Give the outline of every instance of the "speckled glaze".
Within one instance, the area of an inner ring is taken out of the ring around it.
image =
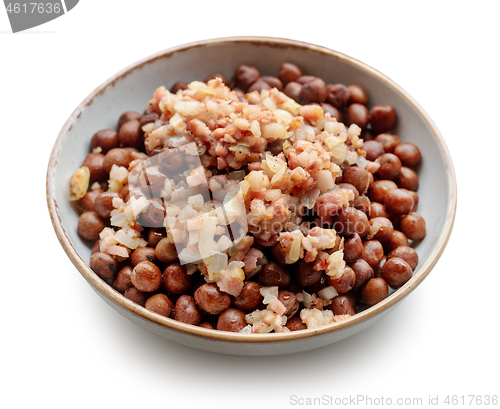
[[[49,162],[47,177],[47,201],[52,222],[60,243],[75,266],[91,286],[109,305],[138,325],[168,340],[202,350],[225,354],[255,356],[287,354],[310,350],[331,344],[360,332],[390,312],[424,280],[439,259],[451,234],[456,208],[456,184],[453,165],[444,141],[438,130],[426,113],[404,90],[376,70],[350,57],[323,47],[286,39],[254,37],[216,39],[196,42],[163,51],[138,62],[118,73],[93,91],[76,109],[64,125],[55,143]],[[320,76],[327,82],[358,84],[366,89],[370,98],[369,105],[388,102],[397,108],[398,122],[395,132],[404,141],[415,142],[422,152],[423,160],[419,167],[419,212],[425,217],[428,228],[426,238],[415,246],[420,260],[412,279],[382,302],[344,321],[318,329],[276,334],[244,334],[216,331],[188,325],[153,313],[133,303],[109,286],[90,270],[87,263],[90,257],[90,247],[80,239],[76,232],[78,213],[69,200],[69,178],[80,165],[88,152],[91,135],[100,129],[115,127],[117,119],[122,112],[129,110],[143,111],[154,90],[162,84],[169,88],[178,80],[187,81],[200,80],[212,72],[219,72],[230,78],[238,65],[247,64],[256,66],[263,75],[276,75],[281,64],[286,61],[298,64],[304,73]]]

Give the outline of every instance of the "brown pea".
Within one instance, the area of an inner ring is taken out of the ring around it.
[[[159,261],[167,263],[171,263],[178,260],[178,254],[174,243],[171,243],[167,237],[162,238],[156,246],[155,251],[156,256]]]
[[[206,78],[202,81],[206,83],[207,83],[211,80],[216,78],[220,78],[221,79],[223,84],[228,84],[228,80],[227,80],[226,76],[220,73],[214,73],[204,77]]]
[[[143,292],[139,290],[135,287],[131,287],[124,292],[124,297],[144,307],[147,299],[147,295]]]
[[[90,261],[89,265],[92,270],[100,277],[104,280],[109,280],[113,278],[118,269],[118,263],[111,255],[102,252],[98,252],[90,256]]]
[[[313,80],[317,79],[318,77],[310,75],[302,75],[298,78],[297,78],[296,82],[302,85]]]
[[[360,138],[364,140],[362,141],[367,141],[374,140],[376,135],[368,128],[364,128],[366,129],[363,129],[360,135]]]
[[[175,305],[174,312],[174,319],[178,321],[193,325],[197,325],[201,323],[202,315],[197,306],[194,298],[188,295],[181,295],[178,299]]]
[[[388,212],[393,214],[400,215],[409,213],[413,209],[414,203],[413,196],[409,192],[402,189],[393,189],[386,193],[384,204],[385,207]]]
[[[361,292],[361,298],[364,303],[370,306],[372,306],[380,302],[388,297],[388,286],[386,281],[382,278],[371,278],[366,284],[363,288]]]
[[[355,124],[359,126],[360,128],[364,128],[367,124],[368,120],[368,112],[367,108],[363,105],[358,103],[353,103],[348,107],[346,114],[346,121],[348,126]]]
[[[132,153],[132,158],[133,160],[138,159],[148,159],[148,155],[136,148],[134,147],[128,146],[123,148],[127,150],[131,153]]]
[[[105,172],[109,173],[111,169],[113,164],[127,168],[130,163],[133,159],[132,152],[126,149],[122,148],[114,148],[109,151],[106,154],[103,161],[103,168]]]
[[[184,81],[178,81],[172,86],[171,91],[171,92],[175,94],[176,93],[180,90],[183,90],[188,89],[188,83]]]
[[[307,325],[304,323],[302,321],[299,317],[294,317],[287,321],[286,326],[290,331],[294,331],[303,330],[307,329]]]
[[[418,206],[419,200],[419,198],[418,193],[412,190],[409,190],[405,188],[399,188],[402,190],[408,193],[412,196],[414,203],[413,208],[412,206],[411,212],[417,211],[416,210]]]
[[[383,247],[379,240],[368,240],[363,243],[363,250],[361,258],[363,259],[373,268],[378,264],[384,255]]]
[[[286,261],[286,257],[281,247],[281,244],[278,242],[277,244],[271,247],[271,253],[273,257],[272,257],[274,261],[283,266],[287,265]]]
[[[409,280],[411,279],[412,275],[412,270],[409,264],[404,260],[398,257],[393,257],[395,258],[390,258],[386,261],[381,270],[381,277],[393,288],[399,288]]]
[[[231,303],[231,296],[226,293],[221,291],[215,283],[210,283],[208,284],[204,284],[197,289],[194,294],[194,298],[198,306],[204,311],[210,314],[218,315],[230,307]]]
[[[318,271],[314,270],[314,263],[308,263],[303,259],[299,261],[297,268],[296,277],[297,283],[301,286],[311,286],[319,282],[324,271]]]
[[[106,154],[110,149],[117,148],[119,144],[118,137],[118,133],[113,129],[102,129],[94,134],[91,140],[90,148],[93,150],[99,147],[101,148],[101,153]]]
[[[409,246],[409,243],[407,237],[402,232],[398,230],[394,230],[393,234],[389,240],[383,243],[384,248],[387,253],[389,253],[395,249],[401,246]]]
[[[394,154],[398,156],[404,166],[411,167],[415,166],[419,164],[421,160],[421,153],[418,147],[412,143],[408,142],[404,142],[396,146],[394,150]]]
[[[396,112],[393,106],[388,104],[380,104],[372,107],[369,114],[369,121],[371,128],[375,134],[379,134],[391,130],[395,126],[397,118]]]
[[[338,123],[339,122],[342,122],[342,115],[339,110],[328,103],[323,102],[320,104],[323,109],[325,116],[328,112],[329,113],[331,117],[336,119]]]
[[[356,278],[355,277],[355,282],[352,288],[352,291],[359,291],[368,281],[370,279],[374,277],[374,272],[372,267],[363,259],[360,259],[350,265],[355,274]]]
[[[286,62],[281,65],[278,75],[278,77],[283,84],[284,85],[285,85],[293,81],[296,81],[301,75],[302,77],[302,71],[296,64]]]
[[[148,310],[163,316],[168,317],[170,316],[173,310],[173,304],[171,300],[164,294],[159,293],[152,296],[147,299],[145,303],[145,308]]]
[[[368,162],[365,170],[367,171],[369,179],[369,187],[375,180],[375,179],[374,175],[373,175],[376,170],[374,168],[376,166],[374,162],[373,164],[372,162],[373,168],[373,170],[371,165],[370,167],[370,162]]]
[[[374,277],[381,277],[381,270],[383,266],[387,260],[387,256],[385,255],[384,255],[377,265],[373,267],[374,275]]]
[[[377,158],[385,153],[384,149],[381,143],[375,140],[368,140],[363,143],[363,148],[366,152],[366,159],[370,160],[371,161],[375,161]]]
[[[352,203],[352,207],[353,207],[358,210],[359,210],[368,215],[370,209],[370,205],[371,203],[369,198],[365,195],[360,195],[359,198],[355,199]]]
[[[383,217],[388,218],[389,216],[383,204],[376,202],[371,202],[370,207],[370,209],[368,215],[369,219],[375,218],[378,217]]]
[[[389,240],[393,233],[394,229],[392,222],[388,218],[384,217],[375,217],[370,220],[370,231],[366,238],[370,240],[373,239],[383,242]]]
[[[263,76],[258,79],[266,82],[272,87],[270,88],[275,88],[279,90],[280,91],[282,91],[283,87],[283,83],[282,82],[279,78],[271,76]]]
[[[348,297],[344,295],[338,295],[332,299],[332,303],[328,307],[333,313],[335,315],[355,315],[355,311]]]
[[[363,249],[363,245],[360,235],[356,233],[346,239],[344,243],[344,251],[343,249],[344,257],[344,261],[348,264],[353,263],[361,257]]]
[[[276,156],[283,152],[283,142],[282,140],[278,140],[276,141],[275,141],[268,143],[266,147],[266,151],[268,151],[274,156]]]
[[[159,115],[157,113],[153,112],[148,114],[143,115],[140,119],[140,128],[142,129],[143,126],[149,123],[152,123],[159,119]]]
[[[247,313],[255,310],[259,305],[263,298],[260,292],[261,287],[258,283],[251,281],[246,281],[239,295],[233,299],[233,305],[237,308]]]
[[[91,249],[91,255],[96,253],[100,251],[100,240],[96,240]]]
[[[265,81],[259,79],[253,83],[248,89],[248,92],[251,92],[256,91],[260,93],[263,90],[268,90],[272,88],[270,84]]]
[[[386,194],[391,190],[398,188],[397,184],[393,181],[389,180],[379,180],[372,183],[368,190],[368,194],[372,202],[384,203]]]
[[[329,285],[333,286],[338,293],[341,294],[345,293],[349,291],[353,288],[356,279],[356,275],[352,268],[348,266],[346,266],[343,271],[342,275],[338,278],[334,278],[330,276],[327,277]]]
[[[224,331],[234,332],[238,332],[246,326],[247,326],[245,315],[242,311],[234,308],[230,308],[220,314],[217,323],[217,330]]]
[[[419,184],[419,179],[417,173],[413,170],[407,167],[402,166],[399,174],[395,181],[399,187],[413,191],[417,191]]]
[[[247,89],[260,77],[260,73],[257,68],[251,66],[245,65],[241,65],[236,69],[234,79],[235,83],[235,87],[240,88],[243,90]]]
[[[354,309],[355,308],[356,308],[358,301],[358,294],[357,294],[352,291],[349,292],[342,295],[346,297],[347,297]]]
[[[149,261],[142,261],[133,268],[133,271],[131,276],[131,280],[134,286],[141,291],[146,292],[151,292],[155,291],[160,287],[162,280],[162,275],[160,269],[153,263]]]
[[[401,222],[402,218],[406,215],[402,214],[397,214],[391,213],[389,216],[389,218],[393,224],[395,230],[397,230],[401,231]]]
[[[327,275],[323,273],[318,282],[312,286],[308,288],[307,292],[311,294],[316,293],[324,288],[329,286],[327,278]],[[297,285],[296,289],[289,286],[289,290],[296,293],[302,291],[301,287]],[[328,250],[330,254],[334,252],[333,248]]]
[[[294,81],[292,81],[285,85],[283,92],[286,95],[296,101],[299,101],[300,96],[302,89],[302,85]]]
[[[377,158],[376,162],[380,164],[380,167],[376,173],[381,179],[385,179],[392,180],[396,179],[400,172],[401,166],[401,162],[397,156],[391,153],[385,153]]]
[[[130,121],[134,120],[138,120],[143,116],[139,113],[135,111],[125,111],[119,118],[119,120],[117,125],[117,129],[120,129],[123,124]]]
[[[147,209],[141,213],[140,218],[140,222],[141,226],[146,227],[159,227],[163,226],[164,221],[166,213],[162,200],[155,198],[149,200]]]
[[[360,237],[364,237],[368,234],[370,227],[368,219],[365,213],[352,207],[347,207],[339,210],[336,216],[333,217],[333,227],[338,234],[345,236],[349,236],[355,233],[359,234]]]
[[[208,322],[203,322],[199,324],[199,328],[200,327],[208,329],[214,329],[214,327],[212,323]]]
[[[88,167],[90,171],[90,181],[103,181],[108,177],[108,173],[104,167],[104,160],[105,156],[101,153],[89,153],[86,157],[82,164],[82,166]]]
[[[424,218],[420,214],[416,212],[411,212],[404,217],[401,221],[401,226],[402,232],[406,235],[408,239],[413,240],[419,240],[425,237],[426,233],[426,226]]]
[[[98,195],[104,191],[103,189],[99,188],[100,189],[91,190],[87,191],[84,196],[77,201],[78,208],[83,212],[88,211],[94,211],[95,209],[95,200],[97,196]]]
[[[343,175],[343,182],[348,183],[356,187],[359,193],[360,194],[364,194],[367,192],[371,179],[371,174],[365,170],[357,166],[352,166],[345,171]]]
[[[346,86],[343,84],[337,83],[339,84],[329,84],[326,86],[327,90],[327,97],[326,99],[329,104],[338,109],[342,108],[346,105],[349,98],[349,92]]]
[[[83,238],[88,240],[95,241],[99,239],[99,235],[102,230],[106,227],[106,222],[104,219],[97,215],[97,213],[92,211],[82,213],[79,217],[77,227],[77,232],[79,236]]]
[[[264,266],[257,276],[257,280],[261,285],[266,286],[277,286],[281,288],[289,286],[290,280],[290,275],[286,269],[277,263],[271,261]]]
[[[144,141],[144,134],[141,128],[139,119],[135,119],[124,123],[120,128],[118,133],[118,137],[120,145],[124,147],[133,147],[137,149],[141,149],[143,145]]]
[[[394,153],[394,150],[396,146],[400,143],[400,139],[397,135],[385,133],[381,133],[375,137],[375,141],[380,142],[383,147],[385,152],[388,153]]]
[[[130,261],[133,267],[134,267],[138,264],[143,261],[149,261],[153,263],[156,261],[155,250],[154,248],[150,247],[137,247],[132,253],[130,256]]]
[[[185,153],[180,151],[176,148],[174,149],[165,149],[159,154],[158,159],[159,166],[162,173],[167,174],[171,174],[171,173],[179,170],[184,165],[185,161]]]
[[[175,295],[179,295],[185,293],[190,289],[192,282],[191,276],[187,274],[186,267],[178,263],[173,263],[166,268],[163,273],[163,284],[168,292]]]
[[[119,270],[116,275],[113,281],[113,288],[122,293],[123,293],[130,288],[133,287],[132,280],[131,282],[132,266],[126,265]]]
[[[300,306],[299,302],[297,301],[296,294],[290,291],[286,290],[281,290],[278,294],[278,300],[283,304],[286,309],[284,315],[290,318],[296,314]]]
[[[327,94],[326,84],[323,80],[319,78],[315,78],[307,82],[302,85],[302,89],[299,96],[299,102],[303,104],[320,103],[325,101]]]
[[[365,90],[361,86],[353,84],[354,85],[349,85],[347,88],[349,95],[347,103],[350,104],[356,103],[364,105],[366,105],[368,101],[368,96]]]
[[[155,248],[161,239],[167,237],[166,229],[164,227],[158,228],[153,227],[148,230],[147,234],[147,238],[148,246],[151,247]]]
[[[400,246],[388,253],[388,259],[396,258],[400,258],[407,262],[412,270],[416,270],[415,269],[418,263],[418,255],[416,251],[412,248],[408,246]]]
[[[95,202],[95,211],[100,217],[105,218],[110,218],[111,211],[114,210],[113,201],[114,198],[119,198],[118,193],[114,192],[107,191],[101,193],[96,197]]]

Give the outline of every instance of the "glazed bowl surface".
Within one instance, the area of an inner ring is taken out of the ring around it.
[[[56,234],[67,255],[85,279],[105,302],[136,324],[168,340],[199,349],[224,354],[258,356],[286,354],[310,350],[328,345],[358,333],[389,313],[422,282],[436,264],[446,245],[452,230],[456,206],[456,183],[452,162],[443,138],[432,121],[416,101],[394,82],[376,70],[350,57],[329,49],[302,42],[277,38],[255,37],[239,37],[206,40],[179,46],[158,53],[135,63],[121,71],[94,90],[76,109],[64,125],[55,143],[49,162],[47,177],[47,199],[49,211]],[[79,214],[70,201],[69,179],[82,162],[89,151],[90,138],[99,129],[114,128],[120,114],[129,110],[143,111],[156,88],[163,84],[168,90],[177,81],[201,80],[213,72],[220,72],[230,79],[238,65],[245,64],[257,67],[262,75],[276,75],[282,62],[291,62],[300,66],[303,72],[323,78],[326,83],[359,84],[366,90],[369,96],[369,107],[378,104],[391,104],[397,109],[398,119],[394,132],[405,142],[414,142],[422,152],[422,161],[418,169],[420,183],[418,193],[420,198],[418,211],[426,219],[427,233],[426,238],[414,246],[420,258],[412,279],[382,302],[361,312],[346,320],[317,329],[275,334],[243,334],[211,330],[182,323],[151,312],[127,299],[99,278],[88,266],[91,248],[79,238],[76,228]]]

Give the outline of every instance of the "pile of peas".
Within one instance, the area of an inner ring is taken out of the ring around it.
[[[347,125],[356,124],[362,129],[363,147],[367,159],[380,165],[374,173],[357,166],[343,167],[343,174],[335,181],[340,187],[352,190],[354,198],[350,205],[334,215],[331,221],[335,229],[344,240],[344,258],[346,266],[341,276],[333,279],[321,271],[313,270],[313,264],[300,260],[292,265],[286,264],[279,244],[270,248],[254,245],[263,251],[268,261],[259,273],[245,282],[241,293],[237,298],[221,291],[215,283],[206,283],[201,273],[190,275],[179,262],[174,244],[169,242],[164,228],[145,228],[143,235],[148,244],[134,250],[127,260],[101,252],[99,246],[99,234],[109,223],[113,198],[118,197],[127,202],[131,193],[126,186],[119,193],[107,191],[107,182],[112,165],[128,167],[133,160],[148,158],[159,152],[146,152],[142,126],[160,117],[149,105],[144,114],[129,110],[120,116],[115,129],[102,129],[92,136],[89,153],[82,164],[89,168],[91,183],[98,182],[100,187],[87,192],[77,203],[81,213],[78,223],[78,233],[83,239],[93,242],[90,266],[99,276],[127,298],[153,312],[186,323],[212,329],[237,332],[246,326],[245,314],[264,307],[260,290],[262,286],[279,286],[278,298],[286,308],[287,326],[292,331],[307,328],[298,316],[301,307],[296,295],[303,290],[311,294],[331,285],[339,293],[327,307],[336,315],[351,315],[388,297],[390,288],[397,289],[410,279],[418,262],[417,252],[410,246],[411,242],[423,239],[426,233],[425,221],[417,211],[419,179],[416,170],[421,160],[420,149],[410,142],[403,142],[391,132],[397,123],[397,112],[392,105],[380,104],[368,108],[368,95],[360,85],[327,84],[319,77],[304,74],[296,64],[282,63],[277,76],[261,75],[257,68],[246,65],[238,66],[230,82],[223,74],[215,73],[206,77],[204,81],[219,77],[244,100],[244,93],[276,88],[301,104],[320,104],[325,112]],[[166,212],[159,199],[151,199],[150,204],[139,220],[152,221],[162,220]],[[281,143],[269,143],[268,148],[274,156],[282,151]],[[171,89],[172,93],[188,87],[187,83],[179,80]],[[170,166],[177,166],[174,157]]]

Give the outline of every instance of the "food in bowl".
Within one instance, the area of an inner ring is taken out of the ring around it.
[[[296,64],[283,63],[277,77],[264,76],[254,67],[240,65],[230,83],[222,74],[209,75],[204,82],[176,83],[169,92],[164,86],[157,89],[143,114],[129,110],[119,117],[117,128],[97,131],[89,144],[92,150],[71,179],[72,198],[82,211],[78,223],[79,236],[94,243],[89,266],[125,297],[158,314],[201,327],[244,333],[283,332],[318,327],[345,319],[387,297],[391,288],[396,290],[411,278],[419,257],[408,241],[425,237],[425,222],[418,212],[418,176],[414,169],[422,159],[418,148],[390,133],[397,120],[395,107],[379,104],[368,109],[368,94],[358,85],[327,84],[320,78],[303,74]]]

